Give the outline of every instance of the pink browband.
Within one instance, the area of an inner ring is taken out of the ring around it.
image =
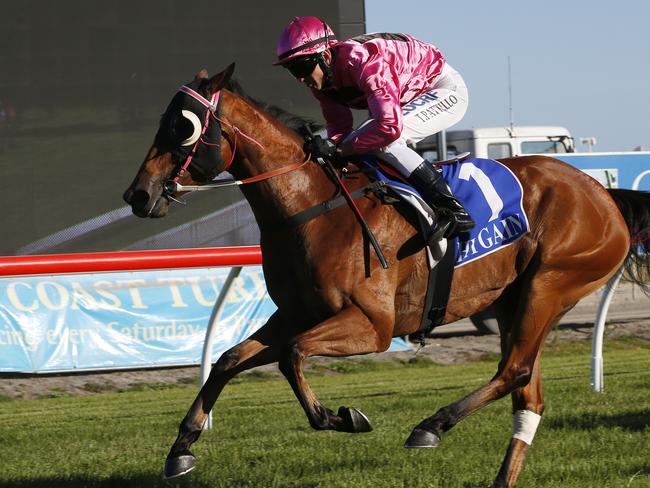
[[[192,97],[207,108],[212,112],[216,112],[217,108],[220,91],[217,91],[212,97],[211,102],[197,92],[188,87],[184,85],[179,88],[178,90]]]

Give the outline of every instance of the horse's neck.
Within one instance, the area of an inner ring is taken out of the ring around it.
[[[226,108],[223,114],[227,121],[256,142],[252,141],[242,135],[234,136],[231,130],[224,128],[229,135],[238,139],[235,160],[230,170],[235,178],[241,180],[279,169],[289,164],[303,162],[305,157],[302,147],[303,141],[294,133],[267,114],[251,104],[232,94],[228,94],[231,100],[224,100]],[[278,227],[286,218],[322,201],[331,195],[334,187],[317,165],[313,163],[308,163],[300,169],[254,183],[242,185],[241,189],[249,202],[261,229]]]

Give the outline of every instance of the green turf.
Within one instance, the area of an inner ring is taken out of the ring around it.
[[[509,399],[501,400],[464,421],[445,436],[440,447],[432,450],[407,450],[401,446],[415,424],[439,408],[459,398],[489,379],[495,370],[494,361],[443,367],[422,360],[404,364],[346,361],[310,374],[311,384],[324,403],[333,408],[343,405],[360,407],[370,418],[376,431],[358,435],[312,431],[285,380],[265,374],[239,380],[225,389],[214,413],[214,430],[204,433],[194,448],[199,467],[190,474],[169,484],[161,481],[160,474],[166,452],[175,438],[177,426],[194,397],[195,388],[146,389],[117,393],[99,393],[90,397],[61,397],[29,401],[19,400],[0,402],[0,487],[61,486],[141,487],[146,486],[236,487],[488,487],[497,472],[510,436],[511,420]],[[518,487],[650,487],[650,345],[633,340],[609,340],[605,356],[605,393],[593,393],[589,385],[589,344],[551,344],[543,362],[547,408]]]

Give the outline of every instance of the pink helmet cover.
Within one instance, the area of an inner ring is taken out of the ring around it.
[[[331,28],[323,21],[317,17],[309,16],[304,16],[300,17],[295,17],[287,26],[282,33],[278,42],[276,51],[279,60],[274,65],[281,65],[296,57],[323,52],[329,47],[337,43],[335,36]]]

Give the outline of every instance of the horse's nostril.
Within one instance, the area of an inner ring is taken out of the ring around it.
[[[128,188],[123,194],[123,200],[129,205],[131,205],[131,201],[133,194],[133,192],[131,188]]]
[[[130,201],[131,206],[135,209],[143,209],[148,203],[150,198],[149,194],[145,191],[140,190],[132,193]]]

